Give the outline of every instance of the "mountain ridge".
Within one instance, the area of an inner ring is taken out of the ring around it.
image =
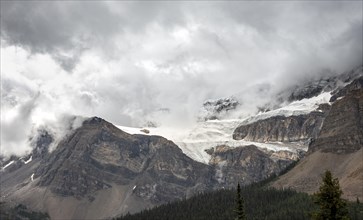
[[[54,150],[49,151],[50,145],[54,142],[54,138],[50,132],[43,131],[32,141],[35,145],[31,154],[23,158],[13,157],[2,163],[2,169],[0,173],[1,201],[12,203],[23,203],[33,209],[49,213],[52,218],[107,218],[129,212],[133,213],[168,202],[189,197],[198,193],[223,188],[232,188],[239,182],[244,185],[263,180],[273,175],[277,175],[296,160],[302,158],[295,168],[279,178],[272,186],[280,188],[291,187],[297,190],[311,193],[316,190],[317,182],[323,169],[331,169],[342,181],[342,187],[348,199],[363,198],[359,191],[359,184],[363,182],[362,169],[360,162],[363,140],[362,131],[363,94],[361,73],[353,72],[344,82],[344,86],[329,80],[329,85],[338,85],[316,96],[291,102],[280,109],[271,110],[245,120],[227,121],[227,128],[223,121],[206,121],[200,122],[202,129],[194,129],[188,136],[190,142],[188,146],[182,146],[182,142],[176,144],[172,141],[154,134],[153,129],[148,130],[148,134],[130,134],[101,118],[95,117],[86,119],[81,126],[70,132],[59,142]],[[186,155],[185,148],[194,152],[202,151],[209,157],[203,164]],[[235,107],[216,102],[227,108],[232,112]],[[336,141],[337,145],[329,146]]]
[[[217,147],[214,153],[210,164],[204,164],[193,160],[184,154],[180,148],[171,141],[159,136],[136,134],[132,135],[120,130],[112,124],[98,117],[94,117],[84,121],[82,126],[73,131],[59,143],[56,149],[42,157],[36,157],[30,163],[26,164],[15,170],[6,170],[0,174],[1,178],[2,191],[6,193],[5,201],[16,201],[24,204],[33,209],[48,213],[53,218],[88,218],[92,217],[103,218],[115,216],[123,213],[140,211],[146,208],[183,198],[187,198],[197,193],[227,187],[232,187],[238,182],[246,184],[263,180],[274,173],[278,173],[294,160],[276,157],[253,146],[232,148],[224,146],[225,151],[221,151],[222,147]],[[237,175],[236,170],[244,171],[241,175]],[[107,210],[104,215],[100,210]],[[245,152],[242,157],[240,152]],[[224,152],[230,152],[223,156]],[[254,160],[253,164],[248,162]],[[223,166],[229,168],[224,170]],[[233,167],[234,171],[228,167]]]

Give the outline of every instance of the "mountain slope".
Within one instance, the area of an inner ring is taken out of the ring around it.
[[[363,199],[363,150],[362,148],[358,151],[353,153],[345,154],[326,153],[319,151],[313,153],[300,161],[292,170],[278,178],[278,180],[271,184],[272,186],[278,188],[291,188],[301,192],[314,193],[318,191],[322,175],[327,170],[332,171],[334,177],[338,178],[343,192],[343,197],[352,201],[356,201],[356,198]]]
[[[208,167],[202,164],[196,162],[185,156],[177,146],[164,138],[155,136],[131,135],[121,131],[111,124],[99,118],[94,118],[85,122],[81,129],[78,130],[67,139],[60,143],[54,153],[44,161],[40,168],[35,174],[35,178],[40,177],[39,186],[50,186],[52,191],[64,195],[83,196],[101,189],[108,188],[107,182],[114,182],[120,184],[129,184],[135,180],[138,175],[142,174],[155,181],[167,179],[181,185],[190,186],[201,177],[205,177],[208,173]],[[71,177],[64,180],[64,176]],[[200,171],[200,173],[192,173],[195,171]],[[63,188],[56,188],[61,185]]]
[[[358,197],[361,201],[363,198],[363,108],[363,89],[358,87],[354,90],[349,91],[345,96],[338,99],[334,102],[325,120],[322,128],[317,139],[310,144],[308,153],[306,157],[298,163],[298,165],[289,172],[279,178],[276,182],[272,184],[274,187],[283,188],[289,187],[305,192],[312,193],[318,190],[319,180],[325,170],[331,170],[334,176],[339,178],[342,189],[344,193],[344,197],[353,201]]]
[[[129,211],[133,212],[162,203],[189,196],[197,192],[209,189],[214,184],[210,176],[214,176],[213,171],[208,165],[196,162],[184,155],[180,149],[170,141],[158,136],[130,135],[118,129],[111,124],[99,118],[93,118],[84,122],[82,127],[77,130],[62,141],[57,148],[41,161],[34,161],[31,166],[26,166],[16,171],[16,177],[12,172],[2,174],[1,183],[8,195],[9,199],[26,204],[31,208],[48,212],[52,218],[73,219],[105,218]]]

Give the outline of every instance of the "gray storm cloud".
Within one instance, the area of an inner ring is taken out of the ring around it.
[[[319,1],[229,2],[137,2],[27,1],[1,1],[1,86],[2,133],[1,146],[11,153],[20,153],[12,149],[15,143],[24,143],[32,128],[53,121],[65,114],[87,116],[97,115],[118,124],[133,126],[141,126],[150,120],[173,126],[187,126],[193,123],[204,100],[235,95],[245,103],[241,112],[255,112],[258,106],[267,102],[278,92],[299,82],[325,75],[336,74],[362,64],[362,1]],[[22,126],[20,121],[24,121],[20,134],[16,134],[15,129]],[[34,106],[28,103],[38,94]],[[20,119],[15,123],[10,122],[16,117]],[[169,109],[169,114],[159,109]],[[22,111],[28,106],[29,111]]]

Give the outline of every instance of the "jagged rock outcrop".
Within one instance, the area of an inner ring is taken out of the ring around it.
[[[235,140],[239,140],[243,139],[248,141],[263,142],[273,141],[286,142],[306,141],[312,138],[316,138],[325,116],[325,112],[321,112],[315,111],[307,115],[289,116],[290,117],[282,116],[276,116],[249,124],[237,127],[233,133],[233,137]]]
[[[346,89],[351,91],[341,99],[334,102],[329,113],[324,121],[323,126],[317,139],[313,141],[309,147],[308,153],[311,153],[320,150],[324,152],[345,153],[349,153],[354,152],[363,147],[363,90],[362,88],[355,90]],[[347,86],[349,89],[351,86]]]
[[[278,174],[295,160],[291,159],[274,157],[278,155],[272,155],[266,152],[265,152],[253,145],[233,148],[223,145],[216,147],[214,151],[209,151],[212,157],[209,164],[215,167],[216,172],[215,177],[220,185],[227,187],[234,187],[239,182],[242,184],[248,184],[261,181],[267,178],[273,174]]]
[[[225,115],[230,111],[236,109],[239,104],[239,103],[236,99],[232,98],[222,98],[224,99],[211,100],[205,101],[203,104],[202,110],[199,117],[202,121],[219,119]]]

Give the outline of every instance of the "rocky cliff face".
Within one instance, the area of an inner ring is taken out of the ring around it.
[[[278,174],[295,160],[284,158],[284,159],[272,156],[272,152],[265,152],[253,145],[241,147],[233,148],[224,145],[222,146],[217,146],[214,151],[210,152],[212,156],[210,163],[216,169],[215,177],[221,186],[229,188],[231,187],[235,187],[238,182],[242,184],[248,184],[261,181],[274,174]]]
[[[359,89],[355,90],[352,90],[344,97],[334,102],[329,113],[324,122],[323,126],[317,139],[312,142],[309,148],[309,154],[320,149],[324,152],[345,153],[349,153],[354,152],[363,147],[363,89]]]
[[[311,138],[316,138],[326,113],[316,111],[306,115],[291,116],[287,117],[283,116],[277,116],[255,122],[251,124],[244,125],[237,127],[233,133],[233,138],[237,140],[243,139],[248,141],[261,142],[277,141],[282,142],[288,142],[307,141]]]

